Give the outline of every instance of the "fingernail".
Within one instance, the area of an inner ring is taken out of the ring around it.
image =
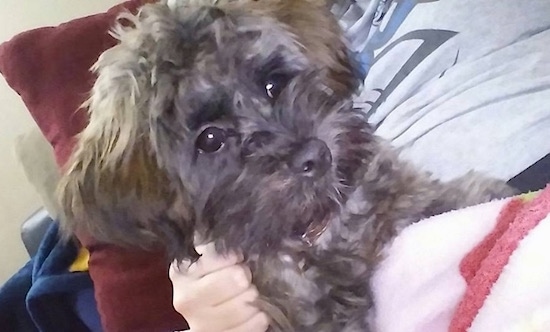
[[[205,254],[210,251],[214,252],[214,244],[213,242],[209,242],[211,243],[201,244],[196,246],[195,250],[201,255]]]
[[[238,263],[242,262],[244,260],[244,256],[242,253],[233,251],[230,251],[221,255],[228,260],[232,260]]]

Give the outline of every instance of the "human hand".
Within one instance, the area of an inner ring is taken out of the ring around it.
[[[266,315],[250,303],[257,299],[258,292],[251,282],[251,273],[248,267],[242,264],[243,259],[242,255],[236,254],[220,255],[216,252],[213,244],[196,247],[198,253],[202,255],[200,259],[192,265],[187,260],[178,265],[174,263],[170,266],[169,274],[173,287],[173,306],[187,321],[190,327],[190,332],[265,332],[270,324]]]

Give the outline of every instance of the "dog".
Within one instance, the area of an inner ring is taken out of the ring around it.
[[[445,184],[401,160],[394,148],[374,134],[361,110],[354,108],[352,98],[360,85],[339,26],[330,13],[329,4],[316,0],[261,0],[195,1],[189,0],[170,5],[163,3],[145,5],[137,15],[123,14],[113,32],[120,43],[102,54],[94,68],[98,75],[87,104],[91,121],[81,134],[58,189],[63,212],[62,225],[65,234],[84,232],[103,242],[148,249],[160,245],[165,247],[169,260],[197,260],[196,241],[213,241],[220,252],[239,250],[244,252],[261,296],[257,303],[273,320],[269,331],[330,332],[370,331],[367,315],[373,306],[368,280],[383,254],[383,248],[403,228],[426,217],[512,194],[505,184],[473,173]]]

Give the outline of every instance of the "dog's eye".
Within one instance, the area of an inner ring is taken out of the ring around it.
[[[272,99],[276,99],[280,94],[284,88],[288,80],[287,76],[282,74],[275,74],[270,76],[269,76],[267,80],[265,82],[265,88],[267,96]]]
[[[224,130],[217,127],[208,127],[199,135],[197,139],[195,144],[197,149],[202,152],[207,153],[212,153],[217,151],[224,145],[227,135]]]

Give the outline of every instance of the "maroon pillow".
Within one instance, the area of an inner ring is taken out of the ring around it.
[[[54,149],[58,164],[62,165],[67,161],[74,144],[74,136],[83,129],[87,121],[87,113],[79,107],[87,97],[93,83],[94,78],[89,69],[103,51],[116,43],[107,33],[119,12],[124,9],[134,10],[142,4],[153,0],[133,0],[114,7],[104,13],[74,20],[56,27],[41,28],[22,33],[0,46],[0,70],[7,82],[20,96],[40,128]],[[175,312],[172,306],[172,292],[167,270],[167,265],[162,252],[129,251],[114,246],[102,245],[83,235],[80,240],[91,252],[89,271],[94,284],[96,296],[103,326],[106,331],[166,331],[186,328],[181,316]]]
[[[58,164],[62,165],[67,159],[72,149],[72,138],[84,128],[87,119],[85,111],[79,110],[80,106],[87,97],[94,79],[89,69],[103,51],[116,43],[107,33],[118,13],[124,8],[135,9],[142,1],[129,1],[110,9],[105,13],[77,19],[55,27],[40,28],[22,33],[0,46],[0,70],[7,82],[20,96],[40,128],[54,148]]]

